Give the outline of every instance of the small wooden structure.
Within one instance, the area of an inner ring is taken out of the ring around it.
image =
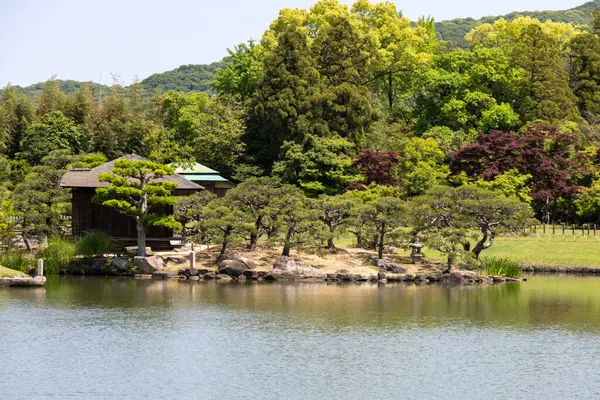
[[[124,159],[135,161],[146,160],[142,157],[137,155],[127,155],[92,169],[76,168],[69,171],[64,174],[61,181],[61,187],[72,189],[72,236],[81,236],[88,232],[95,231],[103,231],[122,245],[136,244],[137,232],[134,218],[123,214],[112,208],[105,207],[92,201],[96,188],[108,186],[110,184],[97,180],[101,174],[112,171],[116,161]],[[169,247],[174,238],[172,229],[161,227],[149,226],[147,234],[147,241],[149,247]],[[174,194],[178,196],[191,194],[204,188],[200,185],[190,181],[178,174],[162,177],[161,181],[169,181],[177,183],[178,187]],[[157,212],[166,215],[172,214],[174,209],[170,206],[166,206]]]
[[[176,168],[175,172],[190,181],[202,186],[207,190],[215,194],[219,197],[224,197],[227,191],[236,186],[236,184],[221,176],[219,172],[212,169],[201,164],[197,163],[188,168]]]

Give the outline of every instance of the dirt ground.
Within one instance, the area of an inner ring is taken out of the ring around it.
[[[333,252],[323,249],[310,249],[308,250],[292,250],[291,257],[301,262],[318,268],[324,273],[334,273],[341,269],[346,269],[355,274],[370,274],[377,273],[377,268],[371,264],[376,257],[376,252],[362,249],[338,249]],[[229,252],[241,255],[255,261],[259,271],[270,271],[277,259],[281,256],[282,248],[277,246],[273,247],[263,247],[259,246],[256,250],[250,251],[242,247],[232,248]],[[432,266],[416,265],[412,264],[407,254],[399,254],[384,254],[385,259],[402,265],[406,268],[408,273],[413,274],[431,272]],[[217,257],[220,249],[217,245],[213,248],[196,251],[197,268],[215,269]],[[175,264],[169,263],[167,269],[175,271],[189,266],[187,264]],[[180,252],[154,253],[165,258],[171,255],[176,256],[187,254]]]

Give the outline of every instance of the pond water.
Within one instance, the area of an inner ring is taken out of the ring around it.
[[[53,277],[42,289],[0,289],[0,397],[9,399],[30,398],[174,398],[247,399],[486,398],[600,398],[600,277],[534,276],[527,283],[474,287],[455,287],[363,284],[291,284],[154,281],[112,278]]]

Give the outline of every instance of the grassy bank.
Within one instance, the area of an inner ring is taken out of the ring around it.
[[[567,235],[561,236],[539,235],[528,237],[503,237],[497,238],[493,246],[482,253],[483,257],[505,258],[519,262],[526,266],[575,267],[600,268],[600,236],[573,236]],[[446,261],[446,256],[434,250],[425,248],[424,252],[429,260]],[[354,242],[353,237],[344,237],[337,241],[343,246],[351,246]],[[410,252],[401,252],[402,255],[408,255]]]
[[[29,276],[28,275],[19,271],[14,270],[1,266],[0,267],[0,278],[20,277],[20,276],[25,277]]]
[[[492,247],[481,253],[482,257],[487,257],[504,258],[519,262],[525,266],[571,267],[600,268],[600,242],[596,240],[563,241],[559,240],[544,240],[537,238],[498,238]],[[435,260],[445,260],[445,255],[439,253],[430,249],[425,250],[427,258]]]
[[[524,265],[547,266],[582,267],[600,267],[600,242],[594,239],[590,240],[565,241],[557,240],[543,240],[536,238],[500,238],[491,248],[483,252],[484,256],[499,257],[503,257],[522,262]]]

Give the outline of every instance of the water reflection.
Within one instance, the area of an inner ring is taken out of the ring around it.
[[[319,324],[337,328],[358,325],[390,327],[406,324],[426,326],[445,324],[461,324],[487,326],[503,326],[522,329],[544,329],[550,327],[564,329],[598,331],[600,327],[600,293],[598,289],[599,278],[543,276],[535,277],[526,283],[485,286],[454,287],[433,285],[398,284],[394,285],[360,284],[266,283],[239,283],[191,282],[79,277],[51,278],[45,288],[29,290],[0,290],[0,306],[12,299],[30,307],[49,307],[57,309],[74,309],[97,308],[131,310],[140,309],[153,311],[141,314],[147,321],[173,310],[198,307],[214,307],[222,309],[272,313],[288,313],[296,318],[318,320]]]
[[[536,277],[525,284],[489,286],[457,287],[401,285],[277,284],[160,281],[125,279],[64,277],[51,279],[43,289],[0,289],[0,377],[2,398],[228,398],[307,399],[338,398],[351,399],[382,398],[596,398],[600,397],[597,375],[600,364],[600,295],[598,278]],[[35,385],[22,383],[35,374]]]

